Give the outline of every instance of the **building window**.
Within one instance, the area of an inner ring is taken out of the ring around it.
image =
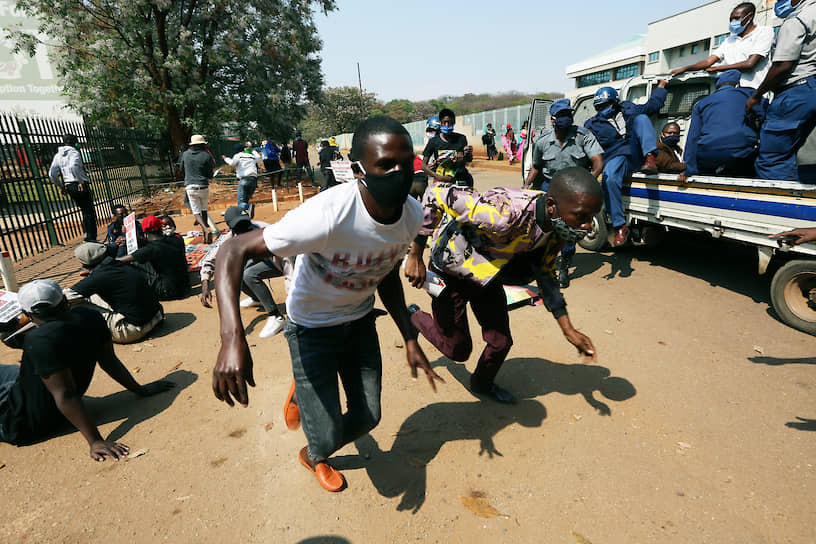
[[[608,70],[601,71],[579,76],[576,79],[576,83],[578,88],[590,86],[608,82],[610,81],[610,71]]]
[[[660,57],[660,51],[655,51],[657,52],[653,52],[648,55],[648,63],[654,63],[659,61]]]
[[[685,47],[681,47],[679,51],[679,57],[684,57],[686,54],[686,49]]]
[[[697,53],[699,49],[699,45],[698,44],[694,44],[691,48],[691,54],[695,54]]]
[[[613,80],[618,80],[627,79],[639,75],[639,65],[636,63],[615,68],[614,76]]]
[[[722,34],[715,36],[714,41],[714,47],[717,47],[721,45],[730,34],[728,33],[724,33],[726,34]]]

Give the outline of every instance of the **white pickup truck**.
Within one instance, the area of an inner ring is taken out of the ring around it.
[[[755,179],[706,176],[693,176],[685,184],[678,182],[676,174],[647,175],[636,173],[624,182],[623,203],[632,233],[632,244],[651,243],[662,230],[675,229],[709,233],[712,237],[733,240],[757,248],[759,274],[764,274],[773,259],[781,262],[771,282],[770,297],[777,316],[788,325],[816,336],[816,243],[793,246],[768,236],[799,227],[816,227],[816,173],[815,169],[803,176],[804,183]],[[692,109],[696,101],[715,91],[714,75],[695,71],[669,80],[666,104],[652,119],[657,135],[665,123],[675,120],[681,127],[684,136],[687,132]],[[585,249],[599,251],[610,245],[613,234],[609,217],[605,210],[594,220],[592,233],[580,244]],[[638,76],[628,81],[619,94],[623,99],[641,103],[645,101],[661,78],[657,76]],[[529,116],[529,126],[537,134],[550,129],[549,100],[533,100]],[[580,126],[595,113],[592,103],[592,95],[580,97],[574,104],[576,125]],[[799,153],[799,166],[816,166],[816,130]],[[524,181],[531,165],[531,141],[524,149],[522,176]]]

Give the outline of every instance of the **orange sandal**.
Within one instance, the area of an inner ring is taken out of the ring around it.
[[[295,399],[294,401],[295,391],[295,382],[293,380],[284,405],[284,418],[286,426],[290,430],[297,430],[300,426],[300,420],[299,409]]]
[[[313,469],[306,459],[308,452],[308,445],[300,450],[298,457],[301,464],[314,474],[319,484],[326,490],[332,492],[337,492],[343,490],[346,483],[342,474],[327,462],[323,462],[317,463]]]

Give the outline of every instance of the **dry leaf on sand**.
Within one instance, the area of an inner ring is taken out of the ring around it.
[[[142,449],[136,450],[129,453],[129,455],[124,459],[127,460],[134,459],[144,455],[148,453],[150,449],[146,449]]]
[[[571,535],[575,540],[577,542],[580,544],[592,544],[591,541],[582,535],[574,531],[571,531]]]
[[[475,492],[468,497],[459,496],[460,500],[465,507],[478,516],[486,518],[493,518],[501,515],[501,513],[488,503],[487,499],[481,493]]]

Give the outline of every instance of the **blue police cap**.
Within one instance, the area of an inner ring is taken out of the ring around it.
[[[741,76],[741,72],[735,69],[731,69],[723,72],[716,78],[716,85],[718,86],[724,83],[739,83]]]
[[[551,104],[550,111],[551,116],[555,116],[559,113],[563,111],[572,111],[569,99],[563,98],[555,101]]]

